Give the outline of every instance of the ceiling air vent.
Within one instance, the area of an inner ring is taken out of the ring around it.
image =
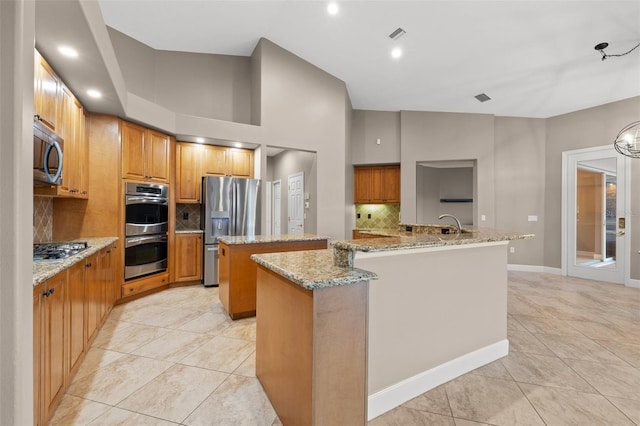
[[[400,28],[398,28],[390,34],[389,33],[389,38],[394,39],[392,40],[397,40],[405,34],[406,34],[406,31],[399,27]]]
[[[489,96],[484,93],[482,93],[475,96],[476,99],[481,102],[485,102],[491,99]]]

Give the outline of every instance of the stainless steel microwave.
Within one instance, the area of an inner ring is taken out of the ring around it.
[[[62,138],[51,130],[39,120],[37,116],[34,121],[34,186],[41,186],[62,185],[63,151],[64,142]]]

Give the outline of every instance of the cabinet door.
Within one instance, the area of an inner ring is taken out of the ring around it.
[[[371,177],[372,171],[370,167],[356,167],[354,170],[354,203],[367,203],[371,201]]]
[[[65,317],[64,312],[66,271],[48,280],[45,285],[46,291],[43,296],[41,308],[42,320],[42,346],[41,350],[43,355],[43,386],[42,401],[44,408],[43,423],[47,422],[64,392],[65,378],[65,361],[64,357],[65,351]]]
[[[100,284],[98,274],[98,261],[97,254],[85,259],[83,264],[85,268],[85,337],[86,339],[85,344],[87,348],[93,340],[98,329],[100,309]]]
[[[176,161],[177,169],[176,184],[177,188],[176,203],[200,203],[201,195],[201,158],[204,153],[203,146],[189,143],[176,143]]]
[[[382,201],[388,203],[400,203],[400,166],[389,166],[382,169]]]
[[[121,138],[122,140],[122,172],[124,178],[144,180],[147,175],[145,171],[145,154],[144,150],[145,134],[145,129],[139,126],[126,122],[122,122]]]
[[[74,191],[73,186],[75,183],[74,169],[77,162],[76,155],[76,143],[73,124],[73,107],[74,99],[73,95],[65,86],[61,87],[60,117],[58,129],[60,135],[64,140],[64,162],[62,178],[62,183],[59,188],[59,192],[63,195],[72,196]]]
[[[79,361],[85,349],[84,323],[85,319],[84,308],[85,310],[85,267],[84,262],[80,262],[69,268],[68,273],[68,279],[66,295],[67,301],[67,317],[69,322],[68,337],[68,359],[67,370],[72,376],[79,365]]]
[[[111,269],[111,259],[110,252],[108,249],[104,249],[99,252],[97,261],[98,271],[97,270],[99,287],[98,290],[98,326],[101,325],[109,311],[110,295],[111,287],[109,270]]]
[[[60,101],[60,83],[59,79],[53,70],[45,60],[37,53],[35,65],[35,82],[34,87],[35,91],[34,102],[35,114],[40,116],[40,120],[54,131],[59,131],[58,126],[59,105]]]
[[[86,137],[86,131],[85,122],[86,118],[84,109],[78,100],[74,96],[72,107],[74,135],[75,141],[75,151],[74,180],[77,191],[74,195],[81,198],[88,198],[89,174],[89,151],[88,140]]]
[[[144,153],[147,164],[145,169],[147,178],[151,179],[155,181],[164,182],[168,183],[169,177],[170,140],[168,136],[158,132],[148,130],[145,136]]]
[[[232,176],[251,178],[253,177],[254,166],[253,161],[254,154],[252,150],[230,149],[229,152],[228,174]]]
[[[202,280],[202,234],[177,234],[175,239],[176,257],[176,282],[197,281]]]
[[[227,149],[223,147],[213,146],[205,146],[204,160],[202,164],[202,175],[223,175],[227,174],[227,168],[226,164],[227,160]]]
[[[34,417],[34,425],[38,426],[42,424],[42,412],[41,391],[42,383],[41,360],[42,356],[41,343],[41,322],[40,305],[42,296],[45,290],[45,286],[42,283],[34,288],[33,293],[33,364],[34,371],[33,369]]]
[[[371,178],[370,186],[371,190],[370,197],[370,202],[375,203],[380,203],[384,202],[382,189],[383,185],[383,167],[371,167],[371,171],[370,180]]]

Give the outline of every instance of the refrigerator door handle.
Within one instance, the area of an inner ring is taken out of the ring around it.
[[[230,221],[231,235],[236,235],[236,226],[237,204],[237,191],[236,184],[232,182],[232,211]]]

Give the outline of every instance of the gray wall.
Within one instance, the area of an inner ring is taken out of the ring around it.
[[[164,51],[153,49],[109,27],[109,33],[128,91],[165,108],[177,113],[242,123],[251,123],[251,85],[253,78],[251,71],[251,59],[247,57]]]
[[[509,263],[544,266],[545,236],[544,230],[545,220],[545,153],[546,121],[541,119],[496,117],[495,122],[495,179],[496,201],[496,228],[536,234],[533,240],[512,241],[510,245],[515,248],[515,253],[509,253]],[[538,222],[528,222],[528,215],[538,215]]]
[[[267,159],[267,174],[269,180],[274,181],[280,179],[282,183],[281,200],[281,229],[282,233],[287,233],[288,203],[288,188],[287,184],[289,175],[300,172],[304,172],[304,192],[309,194],[309,200],[310,208],[305,210],[306,216],[304,223],[304,227],[305,233],[317,233],[317,168],[316,153],[310,152],[292,150],[288,150]]]
[[[474,181],[473,168],[440,168],[421,166],[417,166],[416,175],[416,193],[417,223],[429,223],[434,224],[439,223],[438,217],[442,214],[451,214],[457,217],[463,225],[472,226],[474,221],[473,212],[473,203],[440,203],[441,198],[473,198],[474,189],[473,185]],[[452,223],[449,218],[446,223]]]
[[[33,206],[32,172],[33,160],[33,98],[35,19],[35,2],[23,1],[0,1],[0,96],[0,138],[2,150],[0,157],[0,195],[2,199],[0,210],[0,299],[0,425],[22,425],[33,424],[33,318],[32,311],[33,289],[32,250],[33,228],[32,222]]]
[[[417,163],[427,161],[462,160],[476,160],[477,186],[477,194],[474,194],[474,211],[475,223],[481,227],[495,227],[494,140],[494,117],[490,115],[429,112],[401,111],[401,222],[416,223],[416,169]],[[486,221],[480,221],[480,215],[486,215]]]
[[[624,126],[639,119],[640,115],[640,96],[625,100],[554,117],[547,119],[547,134],[545,158],[546,177],[545,182],[544,265],[556,268],[561,267],[561,224],[562,152],[572,150],[611,144],[618,133]],[[628,220],[632,227],[631,240],[631,279],[640,279],[640,224],[638,217],[640,210],[640,195],[636,189],[640,187],[640,160],[632,160],[631,199],[631,214]]]
[[[352,119],[352,126],[350,134],[352,159],[351,163],[355,165],[395,163],[400,163],[400,112],[353,110],[351,115]],[[377,139],[380,139],[380,145],[377,144]]]
[[[262,38],[254,52],[254,64],[260,67],[261,83],[260,91],[262,136],[264,144],[315,152],[317,153],[317,233],[340,239],[345,238],[347,217],[345,210],[347,171],[345,146],[347,142],[347,116],[348,100],[345,83],[267,40]]]

